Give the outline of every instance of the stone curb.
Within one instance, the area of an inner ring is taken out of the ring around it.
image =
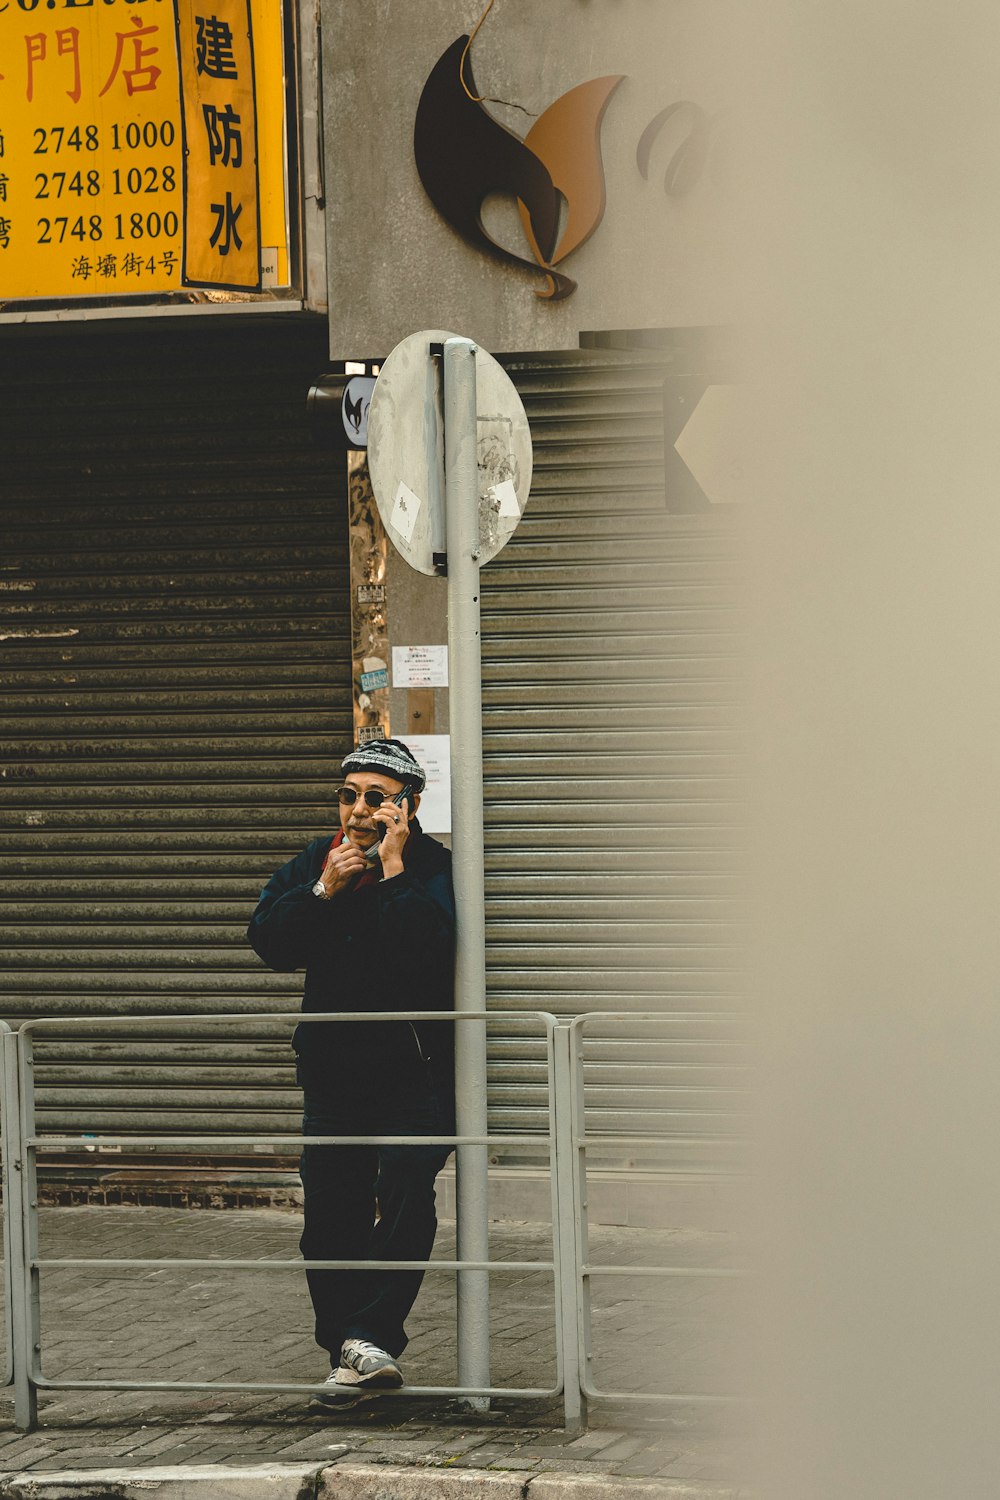
[[[16,1474],[0,1477],[0,1500],[738,1500],[732,1488],[611,1476],[587,1476],[511,1471],[493,1473],[438,1467],[415,1468],[345,1465],[261,1465],[248,1468],[220,1465],[132,1468]]]
[[[321,1474],[316,1500],[739,1500],[736,1489],[676,1481],[634,1478],[627,1476],[561,1474],[557,1472],[517,1471],[488,1472],[450,1467],[408,1468],[344,1464],[324,1468]]]
[[[314,1465],[265,1465],[243,1468],[220,1465],[158,1467],[23,1473],[0,1479],[0,1500],[110,1500],[188,1500],[315,1500],[322,1466]]]
[[[233,1500],[315,1500],[321,1465],[264,1465],[242,1468],[217,1465],[185,1466],[42,1472],[16,1474],[0,1479],[0,1500],[155,1500]]]

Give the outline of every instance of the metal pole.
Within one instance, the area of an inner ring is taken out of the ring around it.
[[[585,1143],[586,1129],[583,1028],[587,1019],[585,1015],[571,1023],[568,1049],[571,1089],[568,1095],[571,1124],[573,1187],[575,1205],[574,1252],[577,1257],[575,1271],[578,1327],[577,1342],[582,1358],[579,1367],[579,1381],[582,1394],[582,1420],[586,1421],[586,1401],[593,1388],[593,1347],[591,1317],[591,1282],[581,1269],[589,1261],[588,1170],[587,1147]]]
[[[445,439],[453,859],[457,912],[456,1011],[485,1010],[485,953],[481,658],[479,587],[480,534],[477,442],[476,344],[461,337],[444,343]],[[458,1384],[471,1387],[489,1386],[489,1272],[459,1271],[457,1279]],[[457,1258],[488,1261],[488,1147],[465,1144],[456,1150]],[[456,1097],[458,1134],[481,1135],[486,1133],[486,1023],[460,1020],[456,1023]],[[468,1405],[481,1411],[489,1406],[488,1398],[469,1398]]]
[[[554,1026],[552,1040],[554,1068],[551,1082],[555,1105],[555,1137],[554,1166],[556,1209],[554,1224],[555,1257],[559,1268],[559,1323],[563,1363],[565,1427],[569,1431],[578,1431],[586,1426],[587,1410],[582,1390],[582,1364],[578,1300],[581,1288],[580,1264],[582,1260],[577,1231],[579,1221],[575,1175],[577,1163],[574,1136],[572,1030],[570,1023],[560,1022]]]
[[[28,1190],[34,1181],[24,1140],[33,1128],[33,1097],[29,1102],[29,1112],[26,1117],[17,1064],[17,1036],[10,1032],[2,1036],[4,1085],[6,1100],[4,1127],[7,1135],[10,1230],[9,1241],[12,1296],[12,1341],[16,1428],[23,1432],[32,1431],[37,1424],[37,1391],[31,1377],[39,1334],[39,1317],[37,1295],[37,1273],[33,1274],[26,1268],[37,1244],[37,1223],[29,1221],[29,1215],[36,1217],[37,1203],[28,1203],[36,1196]]]
[[[5,1342],[6,1353],[5,1368],[0,1383],[5,1387],[13,1383],[14,1375],[13,1352],[13,1307],[11,1238],[15,1221],[12,1216],[11,1203],[13,1192],[12,1179],[14,1172],[12,1150],[12,1128],[8,1122],[8,1112],[12,1105],[12,1091],[17,1085],[11,1082],[13,1075],[8,1064],[8,1045],[4,1039],[11,1034],[6,1022],[0,1021],[0,1131],[0,1183],[3,1199],[0,1215],[2,1219],[3,1283]],[[17,1061],[11,1052],[11,1064]],[[19,1218],[16,1222],[18,1231],[20,1223]]]

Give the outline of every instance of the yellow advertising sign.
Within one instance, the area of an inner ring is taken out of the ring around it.
[[[175,0],[64,0],[0,0],[0,301],[118,298],[182,291],[185,286],[259,289],[262,260],[267,266],[265,286],[287,286],[289,268],[284,141],[284,63],[281,0]]]
[[[257,290],[260,284],[260,242],[257,215],[257,135],[255,109],[252,22],[247,0],[194,0],[175,0],[185,147],[185,205],[183,278],[187,284]]]

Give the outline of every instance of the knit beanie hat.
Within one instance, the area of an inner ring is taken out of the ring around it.
[[[416,792],[422,792],[426,782],[425,773],[405,743],[397,739],[378,739],[368,741],[346,756],[342,762],[342,772],[346,775],[353,772],[369,771],[382,773],[413,787]]]

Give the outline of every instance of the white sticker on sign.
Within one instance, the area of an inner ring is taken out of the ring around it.
[[[418,646],[392,646],[392,669],[393,687],[400,688],[448,687],[448,649],[447,645],[422,645]]]
[[[509,479],[501,482],[494,486],[493,491],[499,503],[499,515],[519,518],[521,513],[514,483]]]
[[[278,286],[278,247],[261,247],[260,253],[261,273],[261,283],[263,289]],[[57,50],[59,44],[57,38]]]
[[[390,523],[403,537],[407,543],[411,543],[414,530],[421,506],[421,499],[401,480],[396,493],[393,508],[390,518]]]

